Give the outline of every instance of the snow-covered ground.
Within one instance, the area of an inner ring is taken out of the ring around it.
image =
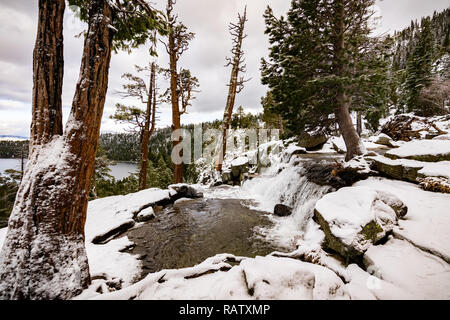
[[[302,164],[294,153],[305,153],[293,144],[273,142],[261,147],[266,148],[277,143],[282,152],[265,155],[273,163],[258,176],[238,186],[209,187],[196,185],[206,198],[239,199],[250,208],[272,213],[275,204],[282,203],[292,208],[292,215],[285,217],[270,216],[275,225],[258,232],[268,239],[287,249],[290,253],[275,252],[265,257],[238,257],[225,253],[209,258],[198,265],[183,269],[158,271],[133,284],[141,269],[141,260],[125,251],[132,244],[127,237],[108,239],[109,232],[128,224],[135,224],[134,217],[149,208],[150,204],[169,197],[173,190],[150,189],[134,194],[90,201],[86,224],[86,244],[93,284],[77,299],[446,299],[450,299],[450,218],[449,214],[450,194],[423,191],[417,184],[377,177],[358,182],[349,189],[350,199],[340,198],[339,192],[330,194],[330,186],[318,186],[304,177]],[[321,248],[326,236],[313,219],[315,207],[318,211],[327,211],[326,218],[336,221],[336,235],[344,237],[350,228],[353,235],[373,218],[383,223],[383,231],[391,233],[388,239],[374,243],[366,242],[362,249],[362,264],[347,264]],[[389,161],[420,163],[421,174],[449,178],[447,161],[425,163],[407,159],[393,160],[385,158]],[[393,218],[386,203],[392,205],[391,200],[375,203],[381,194],[389,194],[388,199],[399,199],[408,209],[406,216]],[[326,144],[323,150],[314,153],[318,155],[329,153],[340,159],[336,150],[343,148],[339,137]],[[233,155],[226,160],[225,167],[244,164],[251,155]],[[367,149],[384,148],[376,142],[379,137],[364,140]],[[99,236],[106,238],[103,244],[94,244],[93,240]],[[0,246],[4,240],[6,229],[0,229]],[[123,289],[115,291],[114,283],[120,283]]]

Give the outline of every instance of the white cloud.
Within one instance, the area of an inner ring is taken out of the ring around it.
[[[229,22],[236,21],[238,12],[242,12],[246,2],[238,0],[179,0],[175,6],[180,18],[196,36],[187,52],[181,58],[179,66],[190,69],[193,74],[199,78],[201,90],[189,111],[182,119],[183,123],[195,123],[221,118],[226,99],[230,68],[224,68],[225,57],[229,55],[231,40],[228,31]],[[19,131],[28,136],[31,115],[32,69],[32,54],[35,38],[37,22],[37,1],[10,1],[0,3],[0,40],[3,45],[0,48],[0,128],[3,135]],[[244,44],[248,72],[245,76],[253,78],[237,98],[236,105],[243,105],[246,110],[254,112],[260,111],[260,97],[265,94],[266,88],[260,84],[260,58],[267,55],[268,40],[264,33],[265,26],[262,15],[267,5],[272,7],[276,15],[284,14],[290,6],[290,0],[247,0],[248,10],[247,35]],[[64,56],[65,63],[63,93],[64,119],[66,119],[70,108],[79,71],[83,46],[83,39],[74,37],[87,27],[75,17],[67,6],[64,27]],[[109,78],[109,88],[102,123],[102,131],[123,131],[123,126],[117,124],[108,117],[114,113],[114,107],[117,102],[126,102],[114,93],[124,83],[120,76],[126,72],[133,72],[135,64],[144,65],[150,62],[147,48],[141,47],[129,55],[123,52],[112,56]],[[383,16],[383,30],[397,29],[409,24],[411,19],[432,13],[433,9],[441,9],[444,4],[448,5],[448,0],[425,1],[421,0],[387,0],[376,3]],[[171,121],[170,105],[160,105],[160,116],[159,127],[170,125]],[[159,45],[159,53],[158,64],[167,68],[168,60],[163,45]],[[160,79],[160,85],[164,91],[167,86],[167,82]],[[161,10],[165,1],[158,1]],[[5,117],[4,112],[10,113]]]

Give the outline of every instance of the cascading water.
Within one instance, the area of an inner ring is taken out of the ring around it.
[[[207,192],[207,196],[211,198],[225,198],[244,199],[243,204],[252,209],[272,213],[276,204],[283,204],[293,208],[292,215],[284,217],[269,216],[274,225],[254,228],[258,235],[273,243],[278,247],[282,247],[289,251],[295,249],[299,240],[303,239],[309,227],[317,227],[312,221],[314,207],[316,202],[324,195],[333,189],[327,185],[323,186],[310,181],[306,176],[307,164],[311,163],[330,162],[330,159],[336,159],[336,155],[331,156],[327,154],[312,155],[308,154],[293,156],[292,153],[295,148],[287,147],[281,153],[269,155],[271,165],[263,170],[259,177],[245,181],[241,187],[220,187]]]

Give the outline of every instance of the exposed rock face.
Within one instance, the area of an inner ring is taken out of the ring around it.
[[[398,219],[404,217],[407,212],[407,207],[396,197],[388,193],[379,191],[366,187],[349,187],[343,188],[336,192],[325,195],[322,199],[317,202],[314,213],[317,220],[325,234],[325,247],[333,250],[346,258],[356,258],[360,256],[372,245],[377,243],[393,230],[394,226],[398,224]]]
[[[317,150],[322,148],[322,147],[327,141],[328,140],[325,134],[321,132],[313,133],[304,132],[300,135],[298,144],[299,146],[304,148],[309,151]]]
[[[418,173],[423,167],[421,164],[413,161],[397,161],[389,159],[384,157],[379,156],[377,157],[370,158],[373,162],[373,168],[378,171],[388,176],[398,180],[405,180],[410,182],[417,183]]]
[[[292,214],[292,208],[288,206],[281,204],[276,204],[274,208],[274,215],[282,217],[284,217],[288,216]]]
[[[246,175],[249,171],[249,159],[246,157],[241,157],[236,159],[231,162],[231,166],[229,170],[224,170],[221,175],[222,181],[224,184],[235,185],[240,185],[243,180],[245,179]]]

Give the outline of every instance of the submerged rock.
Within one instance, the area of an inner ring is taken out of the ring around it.
[[[282,217],[284,217],[288,216],[292,214],[292,208],[288,206],[281,204],[276,204],[274,208],[274,215]]]
[[[398,224],[398,219],[404,217],[407,212],[407,207],[395,196],[386,192],[379,191],[366,187],[348,187],[326,195],[320,200],[316,204],[314,213],[317,220],[325,234],[325,247],[333,250],[346,258],[356,258],[360,256],[372,245],[377,243],[393,230],[394,226]]]

